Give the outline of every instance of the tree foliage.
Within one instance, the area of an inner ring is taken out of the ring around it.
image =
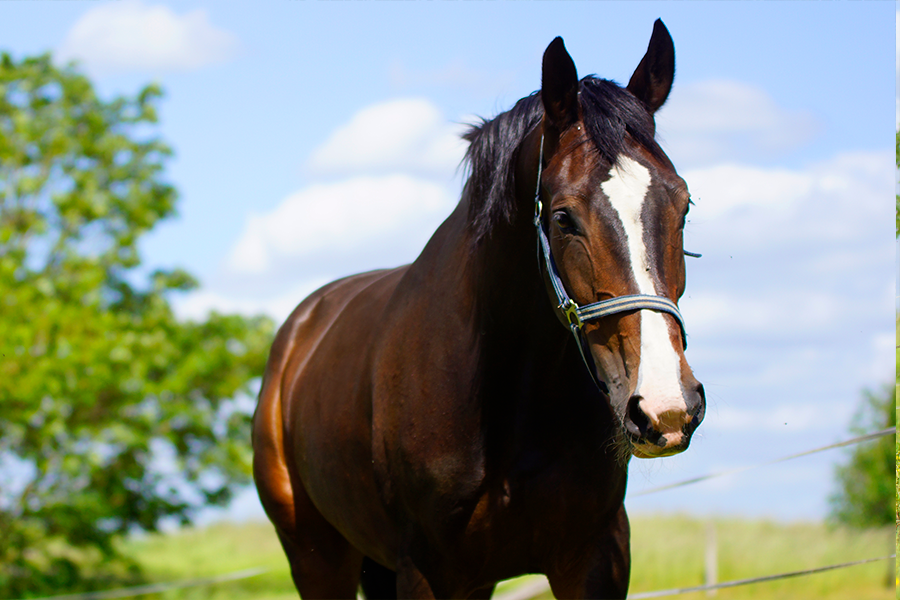
[[[233,399],[250,392],[249,383],[262,372],[273,325],[268,319],[213,314],[203,322],[181,322],[168,305],[171,294],[196,287],[193,278],[181,270],[160,270],[141,276],[138,238],[175,210],[176,190],[162,179],[170,149],[153,134],[160,88],[149,85],[135,96],[103,101],[75,67],[56,68],[48,55],[17,61],[5,53],[0,58],[0,444],[0,598],[99,586],[119,558],[115,538],[137,528],[154,531],[166,517],[188,522],[200,504],[225,504],[236,485],[249,481],[249,418]]]
[[[895,492],[894,499],[895,521],[895,546],[900,551],[900,440],[895,438]],[[896,404],[897,391],[900,386],[900,343],[895,346],[895,357],[896,363],[894,392],[895,396],[894,412],[895,424],[900,408]],[[896,223],[895,236],[900,239],[900,193],[896,197],[895,215]],[[900,170],[900,129],[895,133],[895,166]],[[895,586],[900,590],[900,561],[895,560]],[[900,341],[900,317],[895,317],[896,328],[895,333],[895,340]],[[895,182],[897,177],[900,172],[895,172]]]
[[[893,484],[896,470],[895,453],[895,437],[887,436],[855,446],[847,463],[837,467],[836,474],[839,489],[830,499],[831,508],[830,519],[835,522],[861,528],[884,526],[895,522],[895,489]],[[896,426],[896,385],[885,386],[882,393],[864,392],[862,402],[853,420],[850,431],[859,435]]]

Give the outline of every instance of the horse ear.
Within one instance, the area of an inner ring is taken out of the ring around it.
[[[565,48],[564,43],[561,37],[556,37],[549,45],[544,53],[542,63],[542,86],[541,93],[542,103],[549,123],[561,132],[578,119],[578,81],[576,69],[573,61]]]
[[[655,113],[665,102],[669,94],[674,78],[675,64],[675,54],[673,41],[667,29],[661,20],[656,19],[647,51],[632,76],[627,86],[628,90],[645,104],[651,114]]]

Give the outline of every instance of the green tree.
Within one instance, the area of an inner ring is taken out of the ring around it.
[[[894,527],[895,533],[894,540],[895,550],[900,550],[900,439],[895,440],[894,484],[896,489],[894,497]],[[897,392],[900,386],[900,345],[893,349],[896,362],[896,369],[894,373],[894,420],[895,424],[900,408],[896,404]],[[895,139],[894,158],[898,169],[900,169],[900,131],[897,131]],[[900,239],[900,193],[896,197],[896,225],[895,236]],[[900,563],[894,558],[894,586],[900,590]],[[900,341],[900,318],[897,318],[894,339]],[[898,598],[900,598],[900,591],[898,591]]]
[[[896,490],[894,498],[895,516],[895,555],[900,548],[900,439],[895,435],[895,484]],[[900,408],[896,404],[897,393],[900,389],[900,354],[897,350],[900,346],[895,347],[895,379],[894,392],[895,396],[894,411],[895,424],[898,415],[900,415]],[[895,589],[900,590],[900,561],[894,560],[894,581]],[[895,340],[900,340],[900,319],[896,319]],[[898,156],[900,156],[900,148],[898,148]],[[900,231],[896,234],[900,237]]]
[[[896,473],[895,437],[887,436],[855,446],[847,463],[837,467],[836,474],[839,490],[829,498],[831,506],[830,519],[835,522],[861,528],[887,525],[895,522],[895,487],[890,484]],[[882,393],[864,392],[862,402],[854,417],[851,427],[852,432],[859,435],[896,426],[896,385],[885,386]]]
[[[0,55],[0,487],[0,597],[19,597],[69,589],[92,589],[106,584],[128,561],[117,552],[116,538],[135,529],[155,530],[165,518],[189,522],[200,504],[225,504],[235,487],[250,480],[249,418],[234,399],[249,393],[251,382],[262,373],[273,326],[268,319],[213,314],[202,322],[179,322],[168,305],[171,294],[194,288],[195,280],[182,270],[142,272],[136,243],[140,236],[174,211],[176,191],[162,179],[164,164],[172,151],[153,134],[160,89],[149,85],[134,97],[99,100],[90,82],[72,66],[56,68],[48,55],[17,61],[6,54]]]
[[[895,494],[894,498],[895,516],[895,549],[900,552],[900,439],[895,439]],[[896,345],[895,352],[896,367],[895,374],[895,401],[900,385],[900,350],[900,345]],[[895,133],[895,164],[900,170],[900,130]],[[896,195],[896,225],[895,236],[900,239],[900,195]],[[900,591],[900,561],[895,560],[895,585]],[[895,340],[900,340],[900,318],[896,318]],[[895,403],[895,423],[900,409]]]

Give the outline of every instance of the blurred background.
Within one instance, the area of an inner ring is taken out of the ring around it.
[[[0,98],[0,267],[2,368],[0,379],[0,562],[11,566],[0,577],[11,597],[141,578],[138,567],[124,559],[118,575],[85,575],[84,556],[55,550],[61,542],[108,557],[123,555],[117,541],[137,532],[197,523],[261,521],[265,518],[248,476],[247,420],[273,331],[306,294],[341,275],[411,262],[456,203],[464,180],[462,131],[479,117],[493,117],[539,87],[542,50],[561,34],[581,76],[593,73],[625,84],[643,55],[655,18],[662,18],[676,43],[676,80],[668,102],[657,115],[659,141],[691,188],[694,203],[685,232],[685,248],[703,256],[688,260],[688,288],[680,303],[689,335],[688,359],[707,392],[708,413],[689,451],[673,458],[630,462],[629,514],[754,519],[784,524],[849,521],[846,474],[853,450],[835,450],[659,494],[639,492],[690,477],[764,462],[894,425],[895,337],[895,255],[896,7],[893,3],[357,2],[229,2],[126,0],[119,2],[0,2]],[[884,508],[873,523],[890,523],[891,507]],[[52,572],[45,585],[22,583]]]

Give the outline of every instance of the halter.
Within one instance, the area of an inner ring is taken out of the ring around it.
[[[686,333],[683,318],[676,304],[667,298],[661,296],[640,294],[620,296],[580,306],[569,297],[565,289],[552,256],[548,236],[542,219],[542,203],[540,199],[544,138],[542,133],[536,185],[534,222],[538,236],[538,254],[543,257],[543,263],[557,300],[556,309],[560,320],[567,324],[576,341],[583,360],[597,386],[601,391],[608,392],[605,383],[598,379],[583,329],[584,323],[594,321],[613,314],[644,309],[667,313],[674,316],[680,327],[685,350],[687,346]]]

